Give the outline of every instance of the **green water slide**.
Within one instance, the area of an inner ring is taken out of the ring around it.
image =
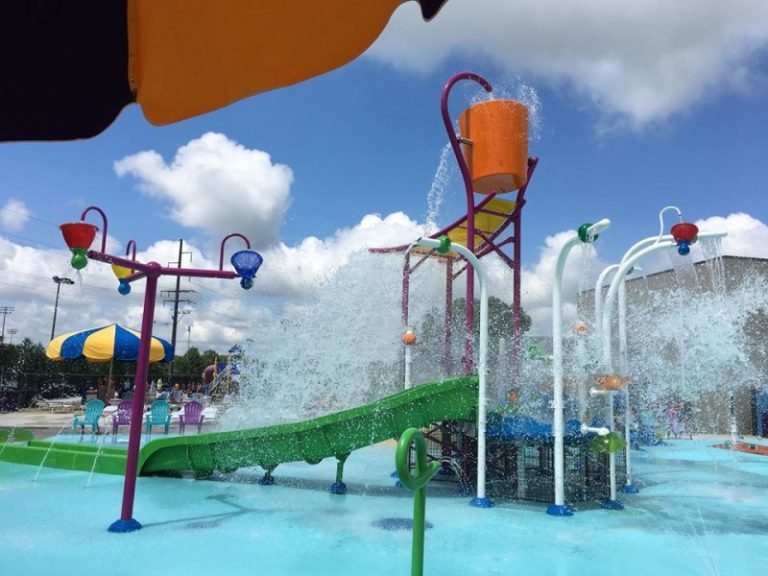
[[[352,451],[389,439],[396,438],[409,427],[423,427],[432,423],[453,420],[475,421],[476,417],[478,377],[461,377],[426,383],[384,398],[370,404],[300,422],[244,430],[158,438],[142,447],[139,457],[139,475],[170,474],[191,471],[200,477],[216,471],[231,472],[241,467],[258,465],[266,470],[265,481],[269,482],[272,472],[280,463],[302,461],[313,464],[334,456],[338,461],[336,484],[342,489],[343,464]],[[110,446],[108,439],[103,445],[33,441],[0,444],[0,460],[11,462],[69,469],[121,474],[125,472],[125,449]]]

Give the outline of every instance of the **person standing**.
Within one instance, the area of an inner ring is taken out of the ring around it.
[[[105,405],[109,405],[110,401],[109,394],[109,389],[107,381],[105,378],[102,378],[99,385],[97,392],[97,399],[101,400]]]
[[[679,428],[678,413],[675,407],[674,403],[670,402],[668,408],[666,412],[667,432],[667,436],[668,440],[672,435],[676,439],[678,439],[679,433]]]

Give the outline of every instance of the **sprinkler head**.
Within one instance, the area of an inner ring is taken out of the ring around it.
[[[590,330],[589,325],[584,322],[580,322],[573,325],[572,329],[574,334],[579,335],[584,335],[588,334]]]
[[[60,229],[67,245],[70,249],[81,248],[87,251],[92,243],[98,230],[96,226],[86,222],[81,221],[77,222],[73,222],[60,225]]]
[[[112,264],[111,267],[113,272],[118,279],[121,280],[132,274],[133,270],[116,264]]]
[[[602,219],[595,223],[585,223],[580,226],[577,231],[579,240],[584,243],[591,243],[598,239],[599,233],[608,229],[611,225],[610,219]]]
[[[698,240],[698,228],[696,225],[689,223],[681,222],[671,227],[670,233],[677,244],[678,253],[682,256],[687,256],[690,252],[690,246]]]
[[[251,250],[243,250],[233,254],[231,258],[231,262],[237,273],[241,278],[241,287],[247,290],[253,286],[253,279],[263,262],[262,256],[256,252]]]
[[[77,270],[81,270],[87,266],[88,260],[86,253],[87,253],[87,248],[72,248],[71,250],[73,255],[71,259],[71,266]]]
[[[131,293],[131,287],[129,283],[124,280],[121,279],[119,282],[118,291],[121,295],[125,296]]]
[[[595,234],[594,236],[590,237],[589,233],[589,229],[592,227],[592,223],[585,223],[579,226],[577,233],[580,241],[584,243],[588,243],[593,241],[597,239],[599,235]]]
[[[449,237],[444,235],[437,238],[440,244],[438,248],[436,248],[437,252],[441,254],[445,254],[450,251],[451,245],[451,241]]]

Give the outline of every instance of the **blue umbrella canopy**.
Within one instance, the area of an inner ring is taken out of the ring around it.
[[[139,331],[126,328],[117,324],[112,324],[107,326],[65,334],[54,338],[49,344],[46,350],[47,358],[54,360],[70,360],[84,358],[92,362],[123,361],[133,361],[137,359],[141,335]],[[174,350],[170,343],[157,337],[152,337],[150,348],[150,362],[171,362],[174,357]]]

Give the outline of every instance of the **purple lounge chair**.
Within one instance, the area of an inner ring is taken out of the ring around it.
[[[112,431],[113,435],[117,434],[120,425],[130,425],[132,416],[132,401],[124,400],[119,403],[116,412],[112,418]]]
[[[201,403],[196,401],[190,401],[184,406],[183,413],[179,417],[179,433],[183,435],[186,425],[197,425],[197,430],[200,434],[204,417],[202,413],[203,407]]]

